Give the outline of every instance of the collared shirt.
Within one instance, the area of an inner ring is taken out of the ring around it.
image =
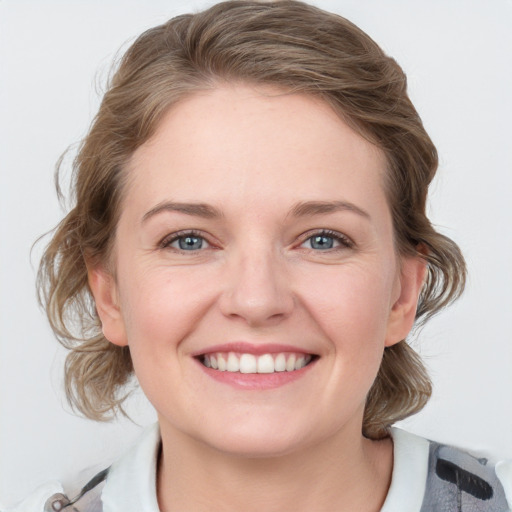
[[[433,503],[441,500],[444,504],[449,499],[457,500],[462,511],[496,510],[500,512],[512,511],[512,461],[503,461],[495,465],[489,465],[486,460],[473,458],[464,452],[432,442],[394,427],[391,432],[394,446],[394,462],[391,485],[381,512],[427,512],[446,509],[434,508]],[[111,466],[104,484],[92,490],[87,504],[78,501],[75,507],[78,512],[159,512],[156,489],[156,470],[161,441],[158,423],[146,429],[137,443]],[[53,482],[39,489],[26,500],[7,512],[42,512],[53,495],[64,492],[60,484]]]

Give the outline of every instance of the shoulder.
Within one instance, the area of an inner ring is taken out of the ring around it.
[[[48,483],[39,487],[25,499],[13,507],[2,511],[3,512],[55,512],[60,511],[65,508],[71,512],[102,512],[101,493],[105,479],[108,473],[108,468],[98,473],[83,486],[78,493],[66,492],[61,483],[56,481]]]
[[[45,510],[46,503],[50,497],[55,496],[63,495],[64,491],[60,482],[54,481],[43,485],[34,490],[26,499],[14,506],[7,509],[3,509],[2,512],[41,512]]]
[[[128,512],[141,512],[158,511],[156,496],[156,467],[160,445],[160,435],[158,424],[154,424],[145,429],[135,444],[124,454],[108,468],[92,473],[88,470],[88,478],[77,478],[71,487],[64,486],[58,482],[51,482],[40,487],[20,503],[11,508],[1,510],[0,512],[55,512],[63,509],[70,512],[100,512],[104,510]]]
[[[417,487],[417,500],[421,502],[421,507],[416,509],[422,512],[429,512],[441,510],[458,510],[470,512],[506,512],[512,510],[512,461],[491,462],[486,458],[476,456],[462,449],[427,440],[394,428],[393,435],[396,456],[393,475],[413,474],[420,482]]]
[[[424,500],[424,511],[432,510],[434,503],[452,504],[458,506],[457,510],[496,512],[509,511],[512,503],[510,493],[512,480],[504,474],[505,478],[501,479],[494,463],[490,462],[487,458],[477,457],[461,449],[434,442],[430,442],[427,485]],[[502,462],[502,467],[505,467],[511,463]]]

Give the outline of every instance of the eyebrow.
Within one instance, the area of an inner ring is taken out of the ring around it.
[[[340,211],[347,211],[355,213],[369,220],[371,219],[369,213],[352,203],[345,201],[310,201],[306,202],[301,202],[297,204],[291,209],[290,214],[295,217],[311,216],[334,213]]]
[[[202,203],[183,203],[166,201],[159,204],[144,214],[141,222],[145,222],[150,218],[162,212],[174,212],[211,219],[214,218],[218,218],[223,216],[219,210],[210,205]]]
[[[312,216],[333,213],[341,211],[347,211],[355,213],[367,219],[371,219],[370,215],[365,211],[352,203],[345,201],[309,201],[297,203],[291,210],[288,215],[295,217],[299,217]],[[183,203],[166,201],[159,204],[144,214],[141,222],[145,222],[150,218],[162,212],[174,212],[210,219],[214,219],[223,217],[222,212],[213,206],[203,203]]]

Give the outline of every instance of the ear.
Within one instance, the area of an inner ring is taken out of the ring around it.
[[[385,346],[389,347],[405,339],[411,330],[415,320],[418,298],[425,280],[427,267],[425,260],[416,256],[403,258],[401,262],[401,270],[399,278],[397,297],[393,305],[389,315]]]
[[[114,277],[101,266],[96,265],[92,267],[88,266],[88,282],[95,301],[96,310],[101,321],[103,333],[106,339],[116,345],[123,346],[128,345],[123,316],[119,304],[117,286]]]

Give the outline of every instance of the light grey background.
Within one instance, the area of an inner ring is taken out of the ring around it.
[[[363,28],[404,67],[409,77],[410,93],[441,155],[441,166],[429,208],[434,222],[461,245],[469,263],[470,279],[466,297],[420,332],[415,345],[425,357],[436,386],[432,401],[422,413],[405,423],[408,429],[429,437],[485,451],[500,457],[512,457],[512,336],[510,329],[512,314],[512,206],[511,97],[512,87],[512,2],[508,0],[473,1],[467,0],[318,0],[315,4],[344,15]],[[62,350],[58,347],[35,300],[34,279],[41,246],[37,246],[30,261],[30,247],[38,236],[52,228],[62,215],[53,190],[53,166],[63,150],[83,136],[98,104],[97,84],[102,84],[117,49],[142,31],[179,13],[197,10],[213,2],[168,0],[52,1],[0,0],[0,507],[22,498],[34,487],[53,478],[68,479],[87,467],[106,464],[139,433],[140,427],[127,421],[103,425],[73,416],[65,405],[61,388]],[[129,407],[139,425],[153,422],[155,416],[139,392]]]

